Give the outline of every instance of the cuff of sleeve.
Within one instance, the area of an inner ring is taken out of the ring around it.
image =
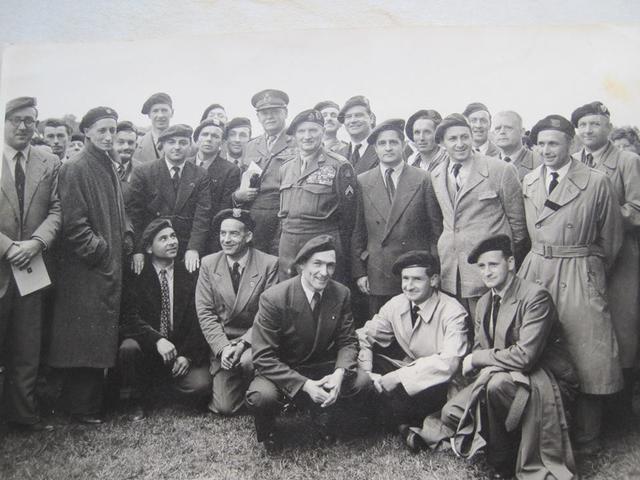
[[[34,240],[38,241],[42,246],[42,251],[45,252],[47,251],[48,247],[47,243],[40,237],[35,235],[31,237]]]

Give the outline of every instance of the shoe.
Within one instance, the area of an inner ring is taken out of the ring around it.
[[[427,447],[423,439],[417,434],[411,430],[411,426],[407,424],[402,424],[398,426],[398,431],[402,440],[403,440],[408,449],[413,453],[418,453]]]
[[[76,414],[72,416],[75,421],[82,424],[89,425],[99,425],[104,423],[104,419],[100,416],[96,414]]]
[[[32,424],[26,424],[15,422],[8,422],[9,426],[15,430],[27,433],[51,432],[56,428],[52,425],[39,421]]]
[[[275,456],[279,454],[282,448],[281,442],[275,433],[271,432],[272,433],[267,434],[266,438],[262,442],[265,449],[266,454],[269,456]]]
[[[145,410],[141,404],[135,403],[130,407],[130,410],[128,416],[129,421],[134,422],[138,422],[143,420],[146,416]]]

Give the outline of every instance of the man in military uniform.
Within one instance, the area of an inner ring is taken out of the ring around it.
[[[318,110],[306,110],[295,116],[286,133],[294,136],[298,150],[295,159],[282,166],[280,173],[281,208],[278,215],[282,220],[282,232],[279,245],[279,272],[281,280],[288,278],[295,255],[308,240],[320,234],[330,234],[335,238],[337,262],[334,278],[343,284],[348,281],[347,257],[349,250],[350,238],[355,219],[356,179],[352,166],[341,156],[322,148],[322,143],[325,132],[323,115]]]
[[[251,140],[251,121],[247,118],[241,117],[237,117],[225,124],[224,141],[224,150],[227,160],[237,166],[242,170],[246,169],[245,155],[248,142]]]
[[[369,101],[366,97],[359,95],[347,100],[338,115],[338,121],[343,124],[350,138],[350,143],[339,150],[338,153],[348,159],[352,165],[357,175],[367,171],[378,165],[379,161],[373,146],[366,141],[375,125],[375,117],[371,109]]]
[[[540,156],[536,153],[524,146],[522,139],[524,135],[524,130],[522,124],[522,119],[519,114],[513,111],[503,111],[494,115],[493,122],[494,141],[499,150],[499,158],[515,166],[518,172],[518,176],[521,180],[527,174],[539,166],[542,162]]]
[[[429,109],[427,110],[420,110],[410,116],[407,122],[405,130],[407,136],[418,150],[407,159],[408,164],[422,169],[429,172],[433,171],[439,164],[447,159],[447,152],[435,140],[435,130],[442,120],[441,116],[436,110]]]
[[[341,126],[341,125],[338,119],[340,108],[338,104],[329,100],[319,102],[313,108],[321,113],[324,120],[324,126],[325,132],[323,142],[323,147],[327,150],[337,152],[341,149],[345,148],[349,145],[337,138],[337,133]]]
[[[159,135],[168,128],[174,112],[171,98],[167,93],[160,92],[152,95],[145,101],[141,109],[141,113],[148,116],[151,122],[150,130],[146,133],[138,143],[138,147],[134,156],[139,161],[144,162],[162,159],[162,154],[159,145]]]
[[[466,119],[471,127],[474,152],[491,157],[498,156],[499,152],[498,148],[489,140],[489,133],[491,125],[491,115],[487,107],[483,104],[479,102],[473,102],[468,105],[463,112],[463,115]]]
[[[266,133],[248,142],[244,162],[251,167],[257,166],[259,171],[244,173],[248,180],[242,182],[240,188],[232,195],[235,205],[249,210],[256,224],[254,235],[254,246],[264,252],[277,255],[278,247],[278,237],[280,197],[279,168],[285,163],[293,159],[296,152],[294,139],[285,133],[285,124],[288,112],[289,96],[281,90],[268,89],[257,93],[252,97],[251,103],[257,111],[257,116]]]

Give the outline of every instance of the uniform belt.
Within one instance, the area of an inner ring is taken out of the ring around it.
[[[533,253],[543,256],[546,258],[573,258],[584,257],[593,255],[600,256],[604,256],[601,247],[594,245],[550,245],[539,243],[533,243],[531,249]]]

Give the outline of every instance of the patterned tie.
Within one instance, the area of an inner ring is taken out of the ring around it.
[[[480,148],[478,147],[474,147],[474,151],[478,153],[480,153]]]
[[[234,262],[231,272],[230,271],[231,275],[232,284],[234,291],[237,294],[241,277],[240,266],[238,262]]]
[[[588,166],[592,168],[594,167],[593,156],[590,152],[585,155],[585,159],[584,163]]]
[[[125,168],[121,163],[117,163],[116,169],[117,173],[118,176],[120,180],[124,180],[125,174]]]
[[[556,172],[551,172],[550,174],[552,178],[552,179],[549,185],[549,196],[552,192],[557,186],[559,182],[558,180],[559,174]]]
[[[173,172],[172,180],[174,191],[177,192],[179,187],[180,179],[180,168],[176,166],[175,166],[171,168],[174,173]]]
[[[460,191],[460,185],[459,172],[463,164],[459,163],[454,163],[452,166],[452,171],[455,181],[456,187],[456,191]]]
[[[395,195],[395,187],[392,175],[394,172],[394,168],[390,168],[386,170],[385,175],[385,179],[387,192],[390,203],[392,203],[394,195]]]
[[[412,328],[416,326],[415,325],[418,319],[420,308],[418,305],[413,305],[413,307],[411,309],[411,316]]]
[[[170,319],[171,313],[169,287],[167,277],[167,273],[165,269],[160,270],[161,284],[161,303],[160,326],[160,334],[165,337],[168,337],[171,329],[171,323]]]
[[[495,339],[495,330],[500,307],[501,296],[494,294],[492,300],[492,308],[490,320],[490,333],[492,344]]]
[[[321,296],[318,292],[315,292],[312,298],[311,305],[312,314],[314,321],[318,322],[317,321],[319,317]]]
[[[20,213],[20,218],[22,219],[24,215],[24,201],[25,179],[25,173],[21,162],[23,158],[22,152],[17,152],[14,158],[16,161],[14,174],[15,186],[18,198]]]
[[[352,154],[350,159],[352,166],[356,166],[361,157],[360,156],[359,149],[360,151],[361,144],[356,144],[353,148]]]
[[[419,168],[421,167],[421,164],[422,158],[420,153],[418,153],[415,158],[413,163],[412,166]]]

